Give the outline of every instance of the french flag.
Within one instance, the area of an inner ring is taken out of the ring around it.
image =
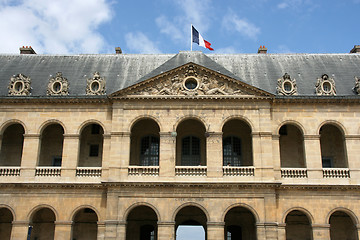
[[[197,43],[198,45],[208,49],[212,51],[215,49],[211,48],[211,43],[203,39],[203,38],[197,30],[192,26],[192,42]]]

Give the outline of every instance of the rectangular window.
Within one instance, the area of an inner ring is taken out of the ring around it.
[[[97,144],[92,144],[94,145],[90,145],[90,149],[89,154],[90,157],[98,157],[99,155],[99,145]]]
[[[53,156],[52,159],[52,166],[57,167],[61,167],[62,161],[62,156]]]
[[[322,157],[322,167],[325,168],[330,168],[334,167],[333,164],[333,158],[331,157]]]

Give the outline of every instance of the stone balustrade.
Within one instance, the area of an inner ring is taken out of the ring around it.
[[[205,166],[176,166],[175,169],[175,175],[178,176],[207,176],[207,167]]]
[[[350,178],[350,170],[347,168],[323,168],[323,177],[326,178]]]
[[[241,167],[227,166],[223,166],[223,176],[254,176],[254,169],[256,168],[249,166],[251,167]]]
[[[157,166],[129,166],[128,169],[128,175],[131,176],[159,176],[159,167]]]
[[[36,167],[35,176],[52,177],[60,177],[61,175],[61,167]]]
[[[305,168],[281,168],[281,177],[284,178],[306,178],[308,177],[307,173],[307,169]]]
[[[102,172],[102,168],[100,167],[77,167],[76,172],[76,176],[79,177],[101,177]]]
[[[0,167],[0,176],[20,176],[20,167]]]

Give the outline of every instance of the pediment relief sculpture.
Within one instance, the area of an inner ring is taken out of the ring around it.
[[[213,72],[205,70],[193,65],[188,65],[183,69],[161,79],[156,83],[148,84],[142,88],[129,94],[130,95],[179,95],[188,96],[221,95],[225,96],[228,95],[254,95],[253,93],[247,90],[239,84],[233,82],[223,78]]]
[[[8,94],[12,96],[29,96],[31,93],[31,81],[30,77],[28,77],[22,74],[18,74],[11,77],[10,82],[8,87],[9,91]]]
[[[330,78],[329,77],[327,74],[323,74],[317,81],[315,86],[315,90],[317,95],[336,95],[336,90],[335,83],[334,79]]]
[[[68,80],[64,77],[63,77],[61,72],[57,72],[55,77],[51,77],[49,80],[47,91],[47,95],[52,95],[50,96],[57,95],[63,96],[69,94],[69,85]]]
[[[103,95],[106,93],[105,89],[106,83],[105,78],[101,77],[99,73],[100,72],[95,72],[92,78],[87,79],[86,95]]]
[[[291,78],[289,74],[285,73],[282,78],[278,79],[277,84],[277,94],[282,95],[297,95],[297,89],[296,80]]]

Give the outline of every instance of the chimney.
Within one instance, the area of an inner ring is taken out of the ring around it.
[[[266,54],[267,52],[267,48],[264,46],[260,46],[258,50],[258,54]]]
[[[354,48],[349,52],[352,53],[360,53],[360,45],[355,45]]]
[[[25,47],[23,46],[19,48],[20,52],[20,54],[36,54],[36,53],[32,47],[31,46],[27,46]]]
[[[115,47],[115,50],[116,54],[122,54],[122,51],[120,47]]]

